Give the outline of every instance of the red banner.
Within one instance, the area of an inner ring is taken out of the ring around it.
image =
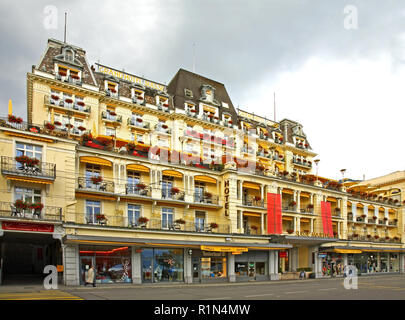
[[[54,225],[44,224],[31,223],[15,222],[7,222],[3,221],[2,224],[2,229],[5,230],[13,230],[24,231],[45,232],[54,232]]]
[[[282,223],[281,202],[281,194],[267,193],[267,233],[270,234],[282,234]]]
[[[332,220],[331,215],[331,206],[330,202],[327,202],[321,201],[321,211],[323,227],[323,232],[324,234],[328,234],[330,237],[334,237],[333,236]]]

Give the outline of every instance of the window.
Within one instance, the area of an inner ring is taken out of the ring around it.
[[[16,156],[20,156],[24,155],[27,156],[31,158],[35,158],[41,160],[42,160],[42,146],[38,146],[29,144],[21,143],[17,142],[16,145]]]
[[[15,200],[21,200],[32,203],[41,203],[41,191],[40,189],[36,189],[19,187],[15,186],[14,194]]]
[[[204,231],[205,221],[205,212],[200,211],[196,211],[195,214],[195,224],[196,230],[197,232],[202,231]]]
[[[167,147],[167,148],[169,147],[169,143],[167,139],[164,139],[158,138],[158,143],[156,144],[160,147]]]
[[[165,198],[170,198],[171,196],[171,190],[173,186],[173,182],[168,179],[167,177],[163,177],[162,186],[162,197]]]
[[[86,188],[96,188],[97,186],[92,183],[91,179],[92,177],[96,177],[101,175],[101,170],[100,166],[96,165],[88,164],[87,163],[85,172],[86,182]]]
[[[195,183],[195,202],[202,202],[204,201],[204,197],[205,185],[202,183]]]
[[[143,143],[143,135],[142,134],[138,134],[137,133],[136,138],[137,143]]]
[[[140,174],[137,172],[132,171],[128,171],[127,174],[127,181],[128,185],[136,185],[140,183]]]
[[[193,98],[193,94],[192,90],[188,89],[185,88],[184,91],[186,97]]]
[[[82,130],[84,127],[84,125],[83,120],[76,118],[74,120],[74,133],[80,135],[84,132],[78,128],[80,127]]]
[[[116,129],[114,128],[106,127],[106,135],[109,136],[116,136]]]
[[[139,217],[140,219],[141,213],[141,206],[139,205],[128,204],[128,224],[132,226],[132,225],[136,225],[138,222]]]
[[[100,201],[98,201],[86,200],[86,223],[96,223],[97,219],[95,217],[101,213],[101,205]]]
[[[173,221],[173,208],[162,208],[162,229],[166,229],[170,227],[172,225]]]

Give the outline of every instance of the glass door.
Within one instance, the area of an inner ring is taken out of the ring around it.
[[[172,181],[162,181],[162,198],[172,198],[172,194],[171,190],[173,186],[173,185]]]
[[[248,274],[250,278],[254,278],[255,276],[255,262],[249,262],[248,265]]]
[[[193,283],[197,283],[200,282],[200,258],[198,257],[193,257],[192,260]]]
[[[90,268],[91,266],[95,266],[95,257],[80,257],[80,284],[84,284],[86,282],[86,278],[87,272]]]

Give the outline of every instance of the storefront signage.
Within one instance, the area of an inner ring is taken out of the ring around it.
[[[229,216],[229,196],[230,192],[229,187],[229,180],[225,180],[224,186],[225,204],[224,209],[225,207],[225,216]]]
[[[318,258],[326,258],[327,254],[325,253],[319,253],[318,256]]]
[[[325,233],[319,233],[303,231],[296,231],[296,235],[299,236],[312,237],[329,238],[330,238],[330,235]]]
[[[3,221],[2,224],[2,229],[5,230],[13,230],[24,231],[43,232],[54,232],[54,225],[44,224],[29,223],[17,222],[7,222]]]
[[[247,248],[235,247],[222,247],[210,246],[206,246],[202,245],[201,248],[201,250],[205,251],[224,252],[247,252],[248,250]]]
[[[202,251],[202,255],[205,256],[213,257],[216,256],[223,256],[226,254],[223,252],[216,252],[206,251]]]
[[[110,75],[115,77],[121,79],[135,83],[137,83],[145,86],[148,87],[162,91],[165,91],[165,86],[156,83],[143,79],[139,78],[135,76],[131,75],[115,70],[102,66],[99,65],[98,71],[102,73]]]

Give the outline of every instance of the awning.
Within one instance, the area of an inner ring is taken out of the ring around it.
[[[337,202],[337,200],[338,199],[329,197],[328,196],[327,201],[332,202]]]
[[[300,222],[305,222],[306,223],[310,222],[310,219],[302,218],[301,217]]]
[[[293,219],[293,217],[282,217],[283,220],[292,221]]]
[[[246,216],[261,217],[261,214],[260,213],[248,212],[243,212],[243,215]]]
[[[197,181],[203,182],[212,183],[216,184],[217,182],[217,180],[211,177],[205,176],[194,176],[194,180]]]
[[[147,167],[142,165],[134,164],[131,164],[127,165],[127,170],[131,170],[140,172],[144,172],[149,173],[150,171],[151,170]]]
[[[169,176],[177,178],[182,178],[183,176],[183,174],[177,171],[171,170],[163,170],[162,173],[162,175],[167,176]]]
[[[205,251],[224,252],[247,252],[248,250],[247,248],[241,247],[227,247],[209,246],[201,245],[201,250]]]
[[[108,160],[96,157],[86,156],[82,156],[84,157],[80,157],[80,162],[88,163],[93,164],[105,166],[107,166],[111,167],[112,165],[113,164],[109,161]]]
[[[284,190],[283,188],[282,193],[289,194],[294,194],[293,190],[285,189]]]
[[[260,186],[255,183],[249,182],[243,182],[243,187],[253,189],[260,190]]]
[[[362,253],[362,250],[356,249],[334,249],[334,252],[338,253],[355,254]]]

